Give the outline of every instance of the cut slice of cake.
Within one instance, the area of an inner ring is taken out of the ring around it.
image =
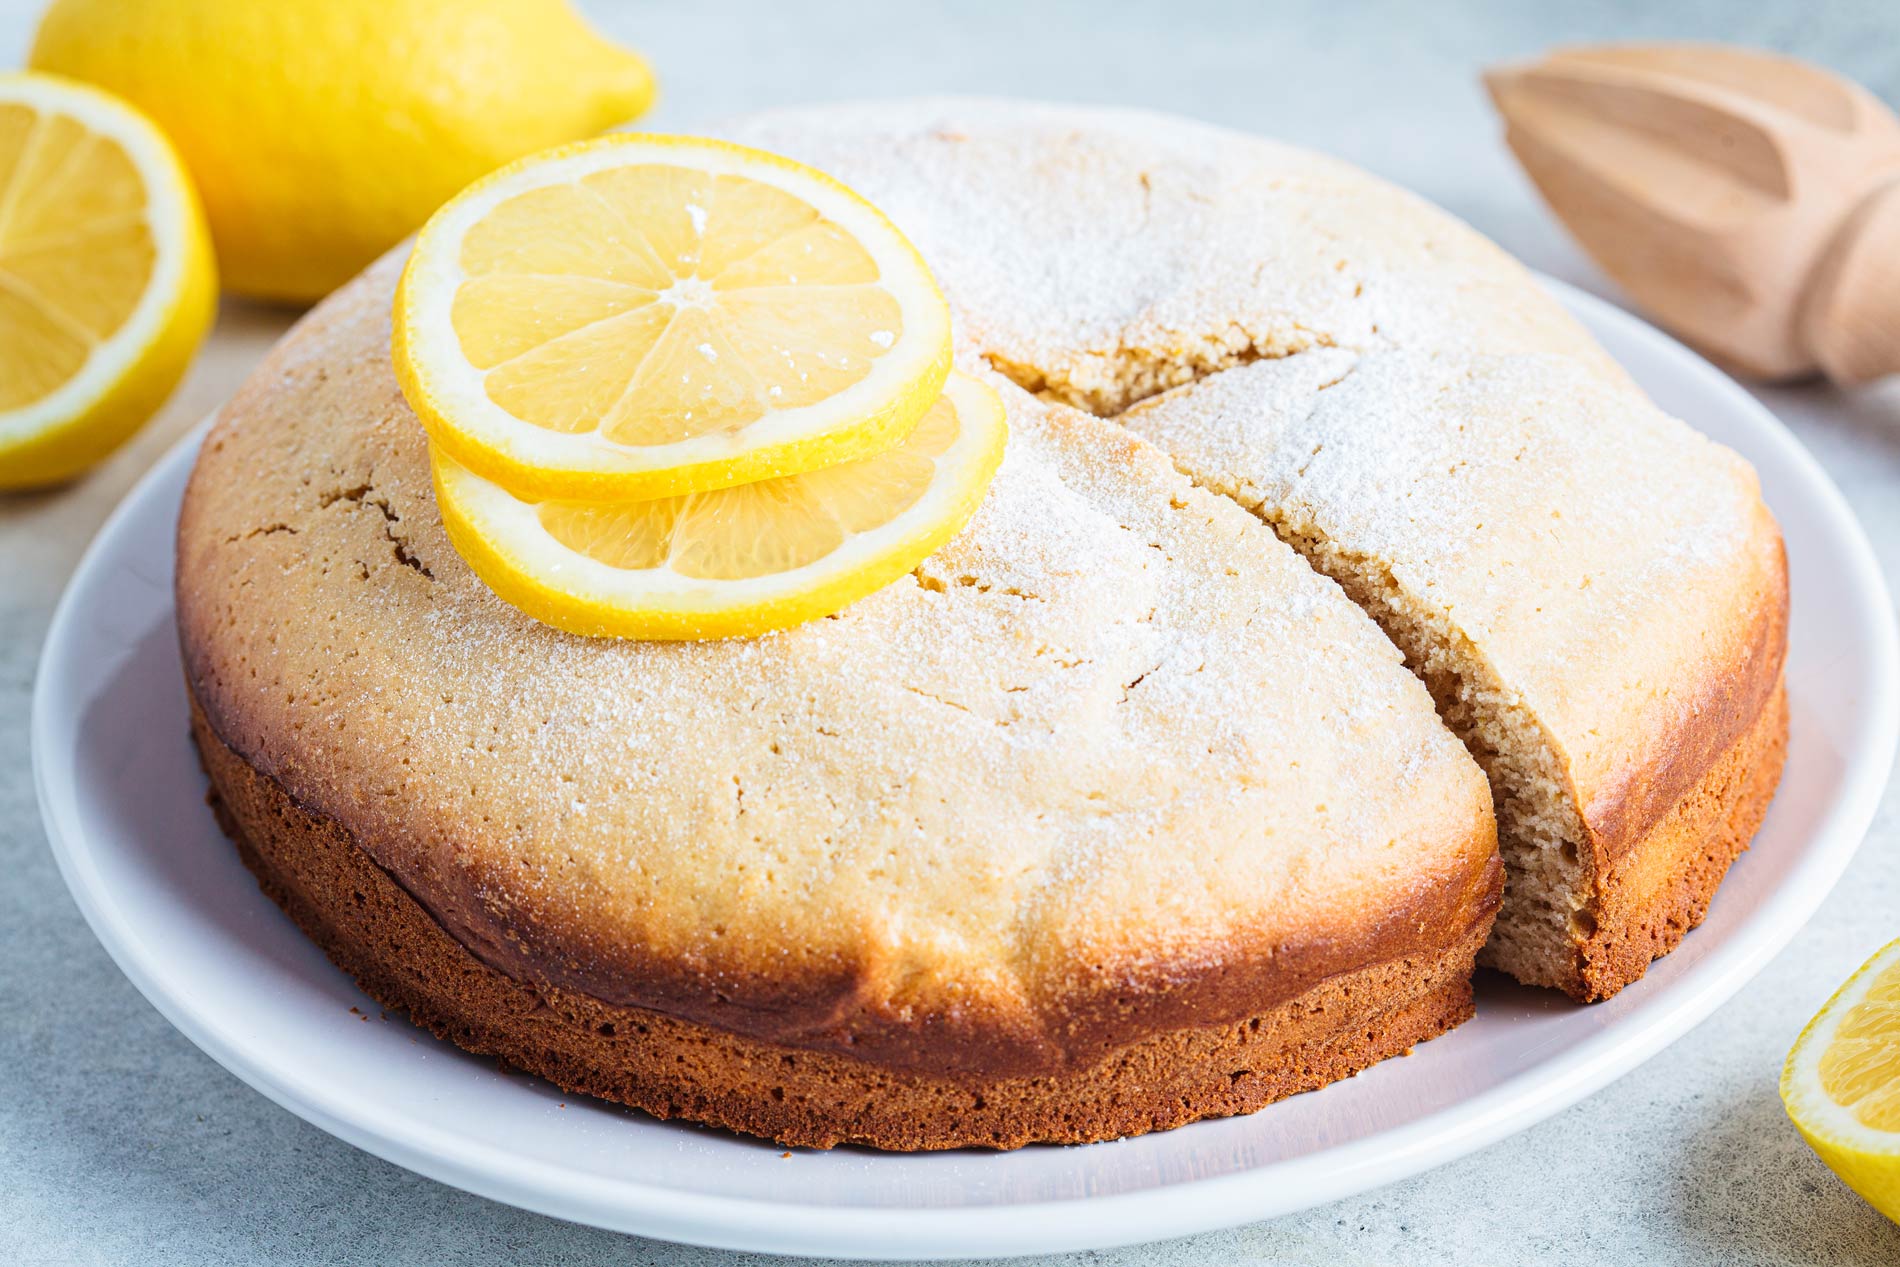
[[[966,354],[980,355],[1027,389],[1114,420],[1160,445],[1193,480],[1253,511],[1375,617],[1431,688],[1445,719],[1490,773],[1509,879],[1489,959],[1520,979],[1594,1000],[1618,991],[1700,920],[1721,876],[1755,831],[1779,775],[1787,720],[1780,687],[1788,594],[1780,537],[1747,464],[1661,413],[1516,262],[1442,211],[1343,164],[1256,137],[1136,112],[952,100],[783,111],[746,121],[735,135],[827,168],[881,205],[930,259],[956,314]]]
[[[1786,721],[1779,683],[1787,585],[1779,536],[1746,463],[1663,414],[1632,390],[1559,355],[1471,356],[1327,352],[1231,369],[1139,404],[1120,421],[1163,446],[1197,480],[1257,514],[1379,621],[1432,691],[1443,717],[1485,767],[1492,781],[1508,878],[1506,903],[1485,958],[1522,980],[1596,999],[1617,991],[1700,920],[1717,881],[1753,833],[1776,783]]]

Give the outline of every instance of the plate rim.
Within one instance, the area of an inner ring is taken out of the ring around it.
[[[1607,328],[1666,357],[1694,381],[1695,390],[1751,417],[1791,476],[1808,487],[1859,596],[1872,652],[1866,694],[1871,706],[1842,782],[1791,879],[1758,907],[1746,931],[1712,949],[1671,985],[1672,1006],[1618,1020],[1546,1062],[1419,1120],[1296,1159],[1129,1192],[977,1207],[806,1206],[780,1200],[704,1194],[572,1172],[464,1138],[425,1119],[370,1121],[338,1096],[291,1083],[273,1072],[267,1044],[251,1042],[173,994],[118,912],[105,902],[95,868],[49,772],[49,736],[58,732],[52,695],[83,587],[127,522],[195,452],[212,419],[181,437],[129,490],[87,545],[54,610],[36,667],[29,723],[32,777],[44,827],[61,876],[92,931],[134,987],[176,1028],[229,1072],[285,1109],[358,1148],[453,1187],[536,1212],[608,1229],[714,1248],[806,1255],[919,1259],[1110,1248],[1252,1222],[1354,1195],[1457,1159],[1552,1116],[1650,1059],[1726,1002],[1800,931],[1838,881],[1870,826],[1888,781],[1900,732],[1900,643],[1884,577],[1860,523],[1820,464],[1766,406],[1702,357],[1634,315],[1590,293],[1539,273],[1538,278],[1586,327]]]

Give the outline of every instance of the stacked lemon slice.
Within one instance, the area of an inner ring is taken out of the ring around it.
[[[752,635],[829,614],[909,571],[968,521],[1000,460],[1007,435],[1001,402],[988,386],[951,372],[949,311],[921,257],[881,212],[827,176],[773,155],[705,139],[615,135],[558,150],[509,166],[462,192],[424,227],[404,274],[394,310],[394,360],[405,394],[430,433],[439,508],[455,545],[490,588],[534,617],[575,633],[656,638]]]

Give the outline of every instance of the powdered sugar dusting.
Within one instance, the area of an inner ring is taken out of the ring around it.
[[[1003,467],[970,527],[910,577],[824,621],[756,639],[682,644],[594,641],[559,634],[506,606],[471,574],[447,542],[429,492],[425,443],[388,370],[386,313],[393,268],[385,266],[322,309],[266,371],[275,381],[240,398],[206,452],[200,481],[225,493],[195,505],[206,550],[184,566],[188,619],[221,632],[201,685],[278,737],[255,757],[304,799],[357,825],[389,868],[422,884],[432,868],[478,866],[482,900],[578,962],[610,962],[623,938],[659,939],[713,966],[861,954],[868,938],[958,987],[1022,998],[1024,966],[1084,932],[1091,946],[1191,953],[1232,931],[1351,920],[1414,883],[1386,866],[1385,845],[1402,832],[1421,850],[1464,851],[1483,798],[1475,769],[1434,720],[1428,699],[1363,615],[1232,503],[1193,489],[1160,454],[1107,422],[1032,398],[973,362],[1006,395],[1013,435]],[[1437,773],[1429,811],[1394,781],[1421,766]],[[260,516],[298,531],[246,538]],[[322,613],[286,631],[275,612]],[[428,574],[399,562],[396,541]]]
[[[1501,663],[1576,755],[1597,747],[1628,757],[1632,735],[1658,732],[1678,703],[1626,684],[1699,680],[1718,669],[1726,644],[1700,634],[1742,618],[1775,545],[1746,465],[1656,409],[1513,260],[1438,210],[1339,163],[1252,137],[1143,114],[948,100],[790,111],[741,122],[734,134],[818,163],[879,201],[932,261],[959,316],[965,347],[1029,389],[1113,417],[1163,447],[1196,482],[1379,558]]]

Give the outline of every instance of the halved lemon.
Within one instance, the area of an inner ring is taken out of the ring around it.
[[[212,319],[216,289],[207,233],[195,194],[169,143],[145,117],[114,97],[54,75],[0,73],[0,488],[14,489],[58,482],[92,465],[131,435],[162,403],[182,375]]]
[[[951,355],[948,307],[918,252],[880,212],[837,181],[764,151],[698,138],[611,134],[523,160],[476,183],[440,210],[420,233],[396,296],[393,338],[398,379],[436,445],[459,464],[530,498],[626,499],[681,494],[813,470],[885,449],[914,425],[941,390]]]
[[[1900,1223],[1900,941],[1894,941],[1863,965],[1813,1018],[1791,1050],[1781,1077],[1781,1094],[1790,1117],[1817,1154],[1844,1182],[1889,1218]]]
[[[939,399],[899,443],[881,453],[798,475],[643,502],[527,501],[464,467],[443,449],[434,451],[434,482],[443,520],[459,553],[499,596],[542,622],[579,634],[657,639],[695,639],[754,635],[828,615],[902,576],[959,531],[979,504],[1006,447],[1007,425],[999,396],[984,383],[953,373]]]

